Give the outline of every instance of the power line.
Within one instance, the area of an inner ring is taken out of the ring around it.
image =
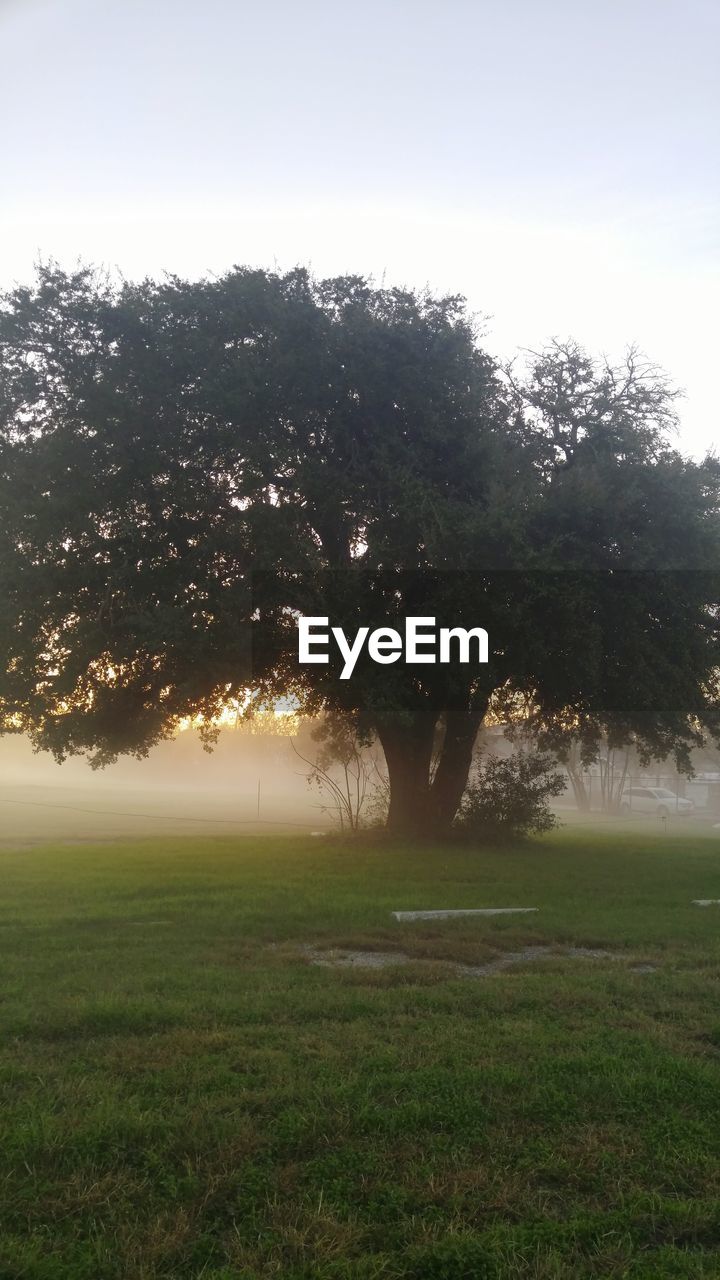
[[[317,824],[268,819],[260,819],[256,817],[251,819],[198,817],[187,815],[182,816],[174,815],[140,813],[128,811],[115,811],[47,802],[17,800],[0,797],[0,803],[12,804],[28,807],[45,807],[108,816],[165,820],[177,822],[216,823],[235,825],[265,825],[315,828]]]

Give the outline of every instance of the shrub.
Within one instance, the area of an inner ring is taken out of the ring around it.
[[[565,777],[557,768],[552,756],[540,753],[527,754],[519,752],[506,759],[487,757],[477,765],[466,790],[456,823],[457,828],[468,835],[486,840],[510,840],[548,831],[559,824],[549,806],[549,799],[565,791]]]

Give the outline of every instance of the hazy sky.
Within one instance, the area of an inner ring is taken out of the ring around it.
[[[240,263],[289,267],[303,262],[319,273],[362,272],[396,283],[464,292],[475,310],[488,315],[486,346],[503,357],[554,335],[574,337],[613,356],[634,340],[684,388],[682,447],[699,455],[718,439],[715,374],[720,247],[720,0],[386,0],[353,4],[340,0],[0,0],[2,159],[0,285],[29,279],[37,255],[115,265],[130,276],[167,270],[194,276]]]

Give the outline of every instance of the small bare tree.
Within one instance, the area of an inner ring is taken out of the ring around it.
[[[338,716],[327,716],[315,726],[311,736],[319,745],[314,758],[304,754],[292,743],[294,753],[307,768],[305,775],[309,785],[316,789],[321,798],[320,808],[324,812],[332,814],[341,831],[358,831],[362,825],[384,821],[389,797],[389,784],[370,743],[361,743],[352,725]]]

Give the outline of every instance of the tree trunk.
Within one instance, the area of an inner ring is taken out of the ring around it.
[[[423,708],[410,723],[399,725],[395,723],[378,726],[378,735],[384,751],[390,787],[390,800],[387,829],[393,833],[417,836],[442,835],[448,832],[459,807],[467,783],[476,736],[486,710],[488,699],[474,700],[467,693],[454,698],[445,709],[446,728],[438,766],[431,784],[430,772],[437,716]]]
[[[565,765],[572,787],[577,809],[584,812],[590,812],[590,798],[585,783],[584,774],[581,768],[576,767],[570,759]]]
[[[417,717],[413,723],[406,725],[391,724],[379,726],[378,735],[384,751],[390,787],[390,801],[386,828],[394,834],[427,835],[430,809],[430,790],[429,777],[435,726],[435,720],[426,714]]]
[[[430,790],[432,824],[438,832],[448,831],[459,808],[468,779],[476,737],[487,707],[487,699],[478,705],[466,697],[448,705],[446,712],[446,729],[439,762]]]
[[[560,757],[560,761],[564,766],[570,780],[576,805],[579,811],[589,812],[591,808],[591,795],[588,791],[585,780],[586,768],[586,762],[583,758],[582,744],[575,738],[571,738],[567,752],[566,757]]]

